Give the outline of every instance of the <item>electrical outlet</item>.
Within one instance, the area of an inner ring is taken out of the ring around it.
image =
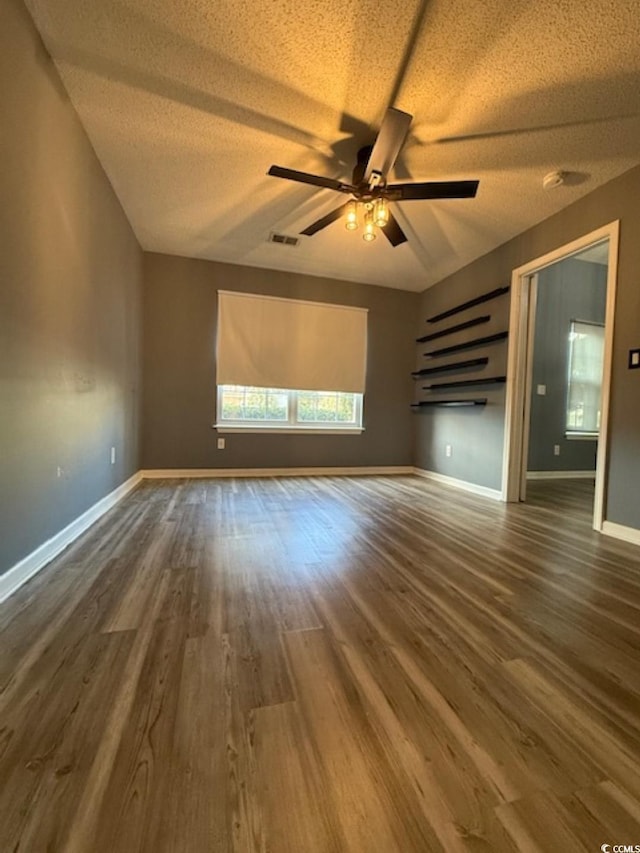
[[[221,437],[220,436],[217,440],[217,449],[219,450],[223,450],[225,449],[225,445],[226,443],[225,438]]]
[[[445,453],[446,457],[451,457],[452,455],[452,445],[448,443],[445,447]]]
[[[542,384],[538,384],[537,387],[537,395],[541,396],[545,396],[546,394],[546,385]]]
[[[116,461],[116,449],[113,445],[111,448],[110,459],[111,465],[114,465]]]
[[[554,455],[556,456],[560,456],[560,445],[556,444],[555,446],[554,444]]]

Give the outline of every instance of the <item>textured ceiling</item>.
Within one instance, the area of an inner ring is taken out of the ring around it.
[[[640,18],[638,0],[397,0],[392,6],[371,0],[215,0],[26,0],[96,150],[143,247],[148,250],[314,274],[420,291],[640,162]],[[383,237],[368,245],[338,222],[293,248],[266,242],[271,231],[294,234],[345,200],[338,194],[265,176],[271,163],[349,180],[358,147],[371,142],[388,105],[414,115],[409,138],[396,165],[395,178],[412,180],[481,179],[476,200],[414,201],[395,206],[396,215],[410,242],[393,249]],[[542,176],[556,168],[572,173],[566,185],[551,191],[542,190]]]

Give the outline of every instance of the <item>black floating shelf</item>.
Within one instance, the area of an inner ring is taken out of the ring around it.
[[[510,287],[506,286],[494,290],[477,297],[439,314],[433,316],[427,319],[427,322],[434,323],[459,313],[467,309],[491,300],[509,291]]]
[[[420,408],[434,406],[461,407],[478,406],[484,406],[487,402],[487,398],[478,398],[474,399],[450,399],[421,401],[410,405],[414,408]]]
[[[491,315],[484,315],[460,324],[455,325],[434,333],[420,337],[416,341],[417,343],[421,343],[443,337],[453,333],[488,322],[490,319]]]
[[[417,378],[440,372],[456,370],[472,367],[486,365],[489,361],[489,357],[479,357],[481,358],[472,359],[423,369],[413,372],[412,375]]]
[[[455,345],[431,351],[425,352],[423,356],[430,357],[437,357],[451,353],[477,347],[494,342],[506,339],[508,336],[508,330],[488,336],[474,339]]]
[[[506,376],[496,376],[476,379],[437,383],[432,384],[427,386],[423,386],[424,390],[428,390],[445,389],[457,387],[465,387],[490,384],[504,383],[506,380]]]

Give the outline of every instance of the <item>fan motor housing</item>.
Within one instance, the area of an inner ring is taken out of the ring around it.
[[[364,183],[364,175],[372,150],[373,146],[366,146],[361,148],[360,148],[357,154],[357,162],[353,170],[352,177],[352,181],[353,185],[358,187]]]

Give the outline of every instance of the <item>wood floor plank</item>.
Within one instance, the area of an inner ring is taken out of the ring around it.
[[[252,735],[252,711],[245,711],[243,705],[243,692],[240,687],[236,652],[230,643],[228,635],[222,635],[225,711],[224,722],[225,729],[224,738],[226,746],[227,794],[225,802],[230,839],[230,849],[235,853],[254,851],[262,853],[266,850],[262,812],[262,804],[255,795],[254,779],[256,774],[252,762],[252,751],[249,746]]]
[[[255,540],[234,537],[227,545],[224,599],[224,631],[234,652],[234,661],[236,666],[242,707],[246,711],[259,707],[291,701],[293,695],[281,640],[277,596],[266,580],[266,574],[270,569],[269,557],[263,562],[263,552],[254,548]]]
[[[607,832],[607,838],[624,838],[628,839],[637,838],[640,825],[640,803],[610,780],[606,780],[599,785],[593,788],[578,791],[575,796],[580,802]]]
[[[63,853],[83,853],[95,845],[95,835],[105,792],[109,784],[116,760],[123,732],[128,720],[136,693],[143,665],[147,656],[151,639],[158,616],[168,588],[169,574],[163,571],[156,579],[156,585],[151,599],[146,602],[144,613],[139,615],[138,628],[135,632],[127,632],[133,639],[130,655],[117,676],[117,681],[108,697],[109,716],[90,771],[83,787],[77,796],[75,813],[69,825]]]
[[[290,702],[252,711],[252,731],[251,742],[256,770],[255,793],[261,804],[266,849],[288,853],[340,853],[349,847],[333,805],[330,790],[320,764],[316,748],[296,703]]]
[[[163,849],[159,818],[170,799],[172,780],[166,772],[170,765],[172,753],[172,734],[174,729],[186,638],[186,626],[192,578],[190,570],[176,570],[171,572],[157,620],[153,627],[128,718],[124,727],[96,826],[96,853],[118,850],[155,851]]]
[[[402,768],[403,777],[412,789],[425,821],[432,829],[445,850],[511,849],[495,817],[492,806],[498,801],[491,787],[479,773],[461,745],[453,740],[446,726],[421,697],[416,687],[399,666],[392,647],[382,641],[372,625],[345,595],[338,597],[335,589],[330,596],[323,594],[319,607],[333,637],[350,668],[354,681],[367,705],[367,714],[375,730],[391,766]]]
[[[539,792],[522,800],[500,806],[496,810],[499,818],[520,849],[533,849],[548,853],[567,850],[577,853],[600,849],[603,842],[609,842],[611,847],[620,838],[630,839],[637,837],[639,825],[620,804],[620,792],[608,782],[603,782],[599,787],[563,796],[555,796],[545,792]]]
[[[227,809],[229,777],[227,754],[229,743],[226,737],[228,708],[225,696],[225,678],[223,645],[220,639],[196,637],[186,640],[175,725],[172,736],[172,750],[166,771],[171,779],[172,795],[156,819],[162,824],[159,849],[170,851],[209,851],[213,853],[227,853],[231,848],[231,833],[227,818]]]
[[[580,827],[574,823],[572,817],[557,798],[542,793],[537,796],[532,796],[523,800],[503,804],[496,809],[496,813],[520,851],[524,853],[556,853],[561,850],[565,853],[586,853],[588,848],[581,837]]]
[[[501,760],[484,747],[475,736],[473,730],[467,727],[460,715],[454,701],[439,689],[423,668],[419,655],[415,655],[408,644],[394,635],[354,588],[350,588],[350,595],[375,629],[384,643],[392,649],[397,662],[416,689],[424,703],[431,708],[433,713],[448,731],[451,742],[463,750],[480,775],[490,787],[498,802],[516,799],[522,794],[517,782],[504,766]]]
[[[115,687],[120,677],[120,670],[129,654],[133,638],[131,634],[108,636],[95,634],[88,638],[64,664],[64,691],[59,690],[55,677],[30,697],[18,720],[14,719],[11,729],[2,731],[5,745],[2,756],[2,820],[0,824],[0,850],[60,850],[75,809],[75,798],[86,782],[105,729],[108,709],[105,699]]]
[[[443,850],[431,828],[410,810],[411,799],[410,795],[399,796],[399,785],[394,783],[392,768],[383,759],[383,753],[368,720],[364,707],[344,667],[333,652],[323,630],[288,633],[285,640],[296,688],[297,701],[306,727],[314,743],[321,762],[332,803],[349,850],[387,850],[394,853],[425,850]]]
[[[534,662],[523,660],[513,660],[504,665],[514,683],[524,690],[530,701],[543,706],[547,715],[559,724],[568,728],[580,749],[592,754],[606,776],[617,782],[635,797],[640,799],[640,765],[637,748],[622,741],[618,733],[602,719],[590,712],[590,708],[574,701],[569,693],[547,679]]]
[[[0,700],[0,711],[9,718],[21,715],[26,705],[54,678],[62,673],[81,651],[88,639],[102,627],[113,603],[120,595],[127,579],[122,569],[122,558],[113,558],[106,561],[103,569],[83,594],[72,599],[73,607],[62,606],[61,614],[54,617],[52,625],[45,625],[42,636],[36,635],[33,639],[31,648],[20,662],[20,666],[13,669],[2,689]]]
[[[130,554],[126,566],[122,568],[126,575],[126,587],[114,604],[112,611],[105,620],[102,631],[111,632],[137,629],[147,617],[148,604],[152,600],[162,568],[169,565],[167,553],[175,533],[175,524],[170,522],[160,522],[153,526],[153,536],[149,538],[148,545],[133,560]]]
[[[640,549],[595,533],[589,524],[593,482],[531,482],[527,504],[505,505],[411,476],[168,480],[146,481],[0,608],[0,850],[23,853],[398,853],[593,850],[603,843],[640,843]]]

